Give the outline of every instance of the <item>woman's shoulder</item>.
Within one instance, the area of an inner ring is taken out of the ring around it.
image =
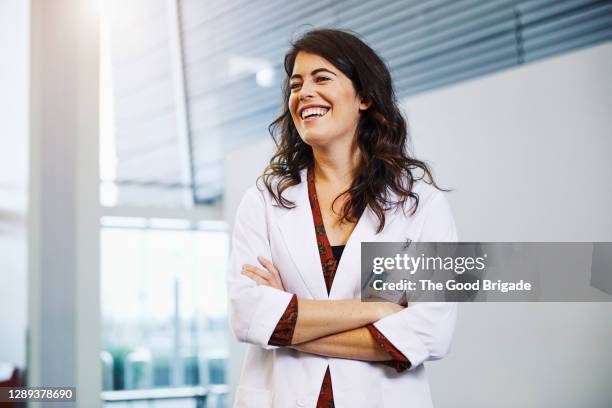
[[[249,188],[246,194],[257,196],[267,204],[276,206],[279,205],[275,197],[279,195],[282,192],[283,197],[293,202],[296,198],[297,191],[306,186],[307,169],[303,169],[299,171],[298,179],[300,181],[296,183],[289,175],[285,176],[275,175],[262,176],[258,178],[254,185]]]
[[[247,189],[244,193],[241,200],[241,206],[262,207],[269,205],[271,203],[272,197],[270,193],[266,187],[264,183],[258,180]]]
[[[278,186],[281,181],[281,178],[277,176],[271,176],[267,178],[260,177],[245,191],[242,198],[242,202],[246,205],[261,205],[265,206],[272,205],[276,205],[276,201],[272,193],[278,191]]]
[[[419,224],[423,226],[420,240],[434,242],[453,242],[457,241],[457,232],[453,214],[450,204],[447,198],[447,193],[435,187],[434,185],[423,180],[419,180],[414,183],[412,191],[418,196],[418,205],[412,216],[419,220]]]
[[[424,209],[436,204],[446,202],[446,196],[445,192],[441,190],[428,181],[421,178],[413,181],[411,191],[417,197],[411,197],[405,201],[405,206],[408,208],[412,208],[418,202],[418,206],[417,211],[421,213]]]

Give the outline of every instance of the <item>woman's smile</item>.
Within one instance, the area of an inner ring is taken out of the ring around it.
[[[316,122],[327,115],[331,109],[322,105],[308,105],[301,107],[298,111],[302,121],[306,124]]]

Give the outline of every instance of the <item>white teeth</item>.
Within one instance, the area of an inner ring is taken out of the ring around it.
[[[330,109],[326,108],[314,107],[313,108],[309,108],[305,109],[301,112],[301,118],[304,119],[314,115],[319,116],[319,117],[325,115],[328,111]]]

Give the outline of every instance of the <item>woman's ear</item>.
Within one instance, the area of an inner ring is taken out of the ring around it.
[[[359,110],[365,110],[369,109],[372,103],[371,104],[371,100],[368,99],[370,98],[363,98],[363,96],[360,100]]]

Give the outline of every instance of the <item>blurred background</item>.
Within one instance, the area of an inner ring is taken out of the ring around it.
[[[576,0],[344,1],[72,0],[0,0],[0,359],[0,385],[77,386],[78,407],[227,407],[238,379],[245,349],[229,333],[224,279],[234,213],[242,195],[262,171],[274,147],[266,128],[281,110],[282,60],[291,40],[313,27],[353,29],[383,57],[391,69],[398,97],[410,124],[413,154],[431,164],[440,185],[455,190],[449,195],[462,241],[612,241],[612,1]],[[452,353],[442,362],[428,364],[434,401],[437,407],[541,406],[574,407],[612,407],[612,305],[603,303],[462,304]]]

